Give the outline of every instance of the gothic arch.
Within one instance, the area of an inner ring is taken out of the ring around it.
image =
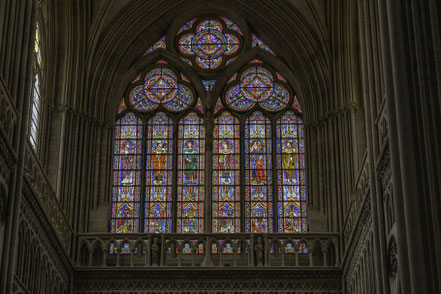
[[[104,100],[97,100],[97,106],[102,112],[98,115],[104,119],[111,119],[107,114],[113,112],[109,108],[114,109],[112,103],[106,103],[110,97],[109,93],[122,93],[121,87],[130,79],[124,77],[125,72],[133,65],[133,60],[142,55],[144,51],[165,34],[168,26],[172,21],[170,14],[161,13],[161,9],[154,11],[153,6],[167,6],[168,11],[173,10],[181,17],[177,18],[176,23],[191,14],[198,14],[202,7],[206,7],[204,11],[209,11],[222,14],[235,20],[244,19],[238,23],[243,26],[247,22],[264,37],[260,38],[269,45],[284,61],[296,75],[296,80],[301,81],[294,84],[297,88],[305,108],[309,109],[308,113],[315,116],[321,104],[321,101],[327,97],[327,88],[329,77],[327,71],[326,44],[321,42],[314,30],[303,17],[296,8],[288,5],[277,4],[280,9],[284,9],[299,17],[284,18],[283,16],[271,18],[272,9],[267,9],[266,4],[240,5],[234,1],[226,1],[231,10],[238,12],[234,14],[219,6],[211,3],[202,5],[201,1],[193,1],[189,4],[182,1],[175,1],[171,4],[164,1],[153,3],[149,2],[135,1],[132,5],[120,13],[116,21],[108,24],[91,61],[91,68],[100,68],[99,72],[95,71],[89,82],[96,85],[88,95],[95,97],[100,97]],[[150,24],[160,18],[164,25],[160,28]],[[112,56],[115,62],[109,63],[107,56]],[[291,38],[286,38],[285,32],[290,34]],[[304,56],[311,53],[315,54],[312,56]],[[115,73],[114,77],[107,73]],[[115,79],[122,82],[114,83]],[[169,31],[174,31],[172,26]],[[149,13],[155,11],[154,15]],[[314,66],[310,67],[311,62]],[[130,23],[126,22],[130,19]]]

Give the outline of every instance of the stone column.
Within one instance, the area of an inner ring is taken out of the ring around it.
[[[389,113],[388,121],[392,169],[392,180],[395,206],[398,255],[398,274],[402,293],[439,293],[441,277],[441,244],[440,219],[441,215],[440,188],[441,161],[440,157],[441,135],[439,128],[441,124],[440,99],[441,94],[440,59],[439,3],[435,0],[419,1],[378,1],[380,14],[381,32],[382,37],[386,95]]]

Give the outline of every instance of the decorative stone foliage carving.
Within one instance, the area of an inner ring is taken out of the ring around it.
[[[396,240],[394,236],[393,235],[390,239],[388,247],[388,267],[389,275],[390,279],[394,281],[396,279],[398,270],[398,264],[397,249],[397,245]]]

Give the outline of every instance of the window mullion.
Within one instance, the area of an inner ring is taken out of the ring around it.
[[[241,232],[246,232],[246,226],[245,228],[246,220],[246,206],[245,208],[246,203],[245,199],[246,195],[245,188],[246,177],[245,166],[246,155],[245,146],[245,123],[244,116],[243,116],[240,121],[239,129],[240,141],[240,180],[241,178],[240,187],[241,212]]]
[[[146,176],[147,146],[147,139],[149,135],[149,130],[147,122],[143,122],[143,127],[142,125],[143,133],[142,141],[141,166],[141,171],[140,175],[141,177],[140,198],[139,203],[140,201],[139,224],[139,232],[145,232],[145,223],[146,215],[145,206],[147,202],[146,195]]]
[[[276,122],[273,118],[271,121],[271,130],[272,134],[271,138],[272,142],[272,148],[271,152],[272,164],[271,168],[272,170],[273,183],[272,187],[273,191],[273,200],[272,198],[273,206],[273,230],[274,232],[278,232],[278,218],[279,220],[278,213],[278,180],[277,182],[278,177],[277,172],[278,172],[277,165],[278,167],[277,156],[277,135],[276,130],[277,132]]]
[[[173,160],[172,158],[173,165],[172,170],[173,174],[172,189],[172,216],[171,214],[172,220],[172,225],[171,232],[176,233],[177,231],[177,210],[178,188],[178,165],[179,161],[178,156],[179,156],[178,151],[179,137],[178,139],[179,133],[179,127],[178,120],[174,118],[173,123]]]
[[[214,134],[213,136],[214,128],[214,119],[213,115],[209,115],[207,114],[205,118],[205,137],[206,141],[205,150],[205,190],[205,194],[204,198],[205,206],[204,213],[205,211],[205,232],[209,233],[213,231],[212,223],[213,219],[212,215],[213,211],[212,204],[213,206],[213,187],[212,183],[213,167],[213,154]]]

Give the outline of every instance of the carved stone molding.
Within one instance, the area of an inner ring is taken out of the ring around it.
[[[379,114],[377,119],[376,124],[378,131],[380,142],[380,146],[384,146],[388,141],[389,136],[388,129],[388,113],[385,101],[384,99],[381,111]]]
[[[16,281],[20,286],[21,289],[26,288],[26,293],[42,293],[37,291],[35,281],[29,278],[43,275],[48,277],[47,286],[56,289],[55,293],[67,293],[73,274],[73,270],[68,258],[59,244],[55,234],[52,232],[43,212],[38,206],[37,202],[32,200],[33,197],[24,197],[20,209],[20,229],[19,231],[18,258],[16,270]],[[23,194],[29,196],[30,190],[25,187]]]
[[[49,107],[49,111],[58,113],[61,112],[65,112],[71,115],[95,125],[99,126],[103,126],[110,127],[113,125],[107,121],[98,119],[94,116],[82,110],[72,107],[68,105],[56,105],[58,106]]]
[[[391,176],[392,178],[391,169],[391,165],[390,150],[387,145],[383,150],[384,150],[377,165],[376,171],[377,177],[381,184],[382,190],[382,192],[388,190],[390,185],[391,185]]]
[[[369,193],[365,200],[357,222],[352,236],[344,255],[344,266],[343,268],[345,275],[349,273],[350,274],[354,272],[354,267],[356,266],[357,260],[360,256],[360,252],[364,247],[365,242],[371,229],[372,224],[371,205],[371,198]]]
[[[226,293],[286,293],[326,293],[342,293],[340,277],[341,273],[338,269],[334,271],[316,270],[297,271],[291,270],[249,270],[245,269],[239,270],[193,270],[184,269],[180,270],[124,271],[80,271],[75,273],[74,293],[79,294],[117,293],[149,294],[158,293]]]
[[[349,104],[338,108],[331,111],[327,113],[321,117],[311,122],[307,123],[305,121],[305,126],[308,127],[314,127],[316,128],[322,126],[327,123],[327,122],[343,115],[349,112],[356,111],[359,107],[358,103],[354,102],[353,102]]]
[[[70,252],[71,243],[73,232],[59,203],[55,193],[38,161],[29,145],[28,144],[25,153],[25,166],[24,175],[30,186],[33,193],[28,193],[36,196],[35,198],[39,200],[40,204],[43,208],[49,219],[66,251],[66,252]]]
[[[394,236],[392,236],[389,242],[388,249],[388,268],[389,276],[392,281],[395,281],[396,277],[397,277],[398,267],[397,244]]]
[[[72,263],[66,250],[58,238],[57,234],[53,231],[51,221],[55,221],[47,216],[42,209],[41,204],[37,199],[32,190],[26,182],[23,187],[23,200],[21,209],[22,219],[27,221],[36,232],[37,230],[39,235],[46,236],[43,241],[45,248],[51,248],[52,255],[57,256],[60,263],[59,266],[62,266],[70,272],[72,269]]]
[[[9,139],[12,143],[12,139],[18,116],[18,113],[12,101],[11,96],[9,93],[2,77],[0,77],[0,128],[4,133],[7,139]]]
[[[7,214],[8,198],[7,193],[5,188],[0,182],[0,224],[4,224],[6,222]]]

